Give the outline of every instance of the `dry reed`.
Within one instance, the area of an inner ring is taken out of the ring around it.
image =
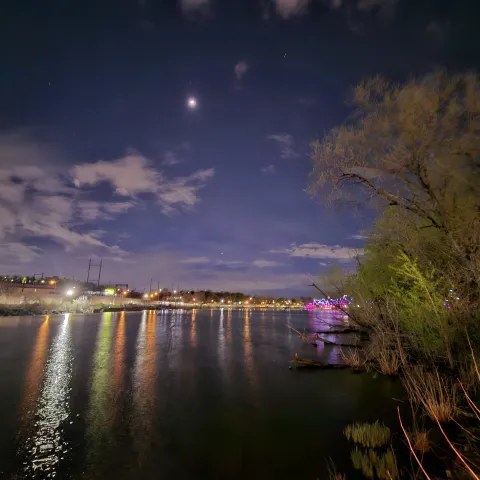
[[[356,369],[360,368],[364,365],[365,361],[361,354],[359,349],[342,349],[340,352],[340,356],[345,363],[351,367]]]
[[[404,377],[402,380],[412,404],[419,404],[432,419],[438,419],[444,422],[449,420],[455,416],[457,412],[457,386],[455,382],[447,377],[441,377],[436,367],[430,371],[422,367],[411,367],[404,370]]]

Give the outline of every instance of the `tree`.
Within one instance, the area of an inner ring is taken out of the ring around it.
[[[357,204],[375,201],[383,213],[385,209],[396,210],[417,230],[433,229],[437,232],[432,236],[443,245],[452,267],[461,273],[464,292],[473,301],[479,300],[480,249],[480,81],[476,74],[448,75],[442,70],[418,80],[414,79],[400,86],[377,76],[357,86],[353,93],[354,116],[346,125],[333,129],[324,139],[315,141],[312,146],[313,169],[310,175],[310,190],[312,194],[325,193],[329,200],[346,199]]]

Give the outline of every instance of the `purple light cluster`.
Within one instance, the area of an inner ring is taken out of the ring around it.
[[[330,298],[326,299],[314,299],[313,302],[305,306],[308,309],[331,309],[344,308],[348,307],[350,303],[350,299],[345,295],[338,299],[334,299]]]

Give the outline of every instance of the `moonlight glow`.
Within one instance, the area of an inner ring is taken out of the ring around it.
[[[197,99],[194,97],[188,97],[187,102],[187,106],[188,108],[193,110],[197,108],[198,104]]]

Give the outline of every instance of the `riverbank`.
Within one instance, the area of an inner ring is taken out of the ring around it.
[[[147,310],[219,310],[223,309],[234,310],[266,310],[271,311],[275,310],[279,311],[292,310],[303,311],[302,307],[295,307],[287,309],[283,308],[252,306],[239,306],[203,305],[178,305],[172,304],[168,305],[158,304],[124,304],[114,305],[108,304],[100,305],[96,304],[94,305],[87,302],[67,302],[57,305],[52,305],[40,303],[29,303],[13,305],[0,305],[0,317],[17,316],[48,315],[71,313],[72,314],[81,314],[109,312],[119,312],[123,311],[130,312],[135,312]]]

